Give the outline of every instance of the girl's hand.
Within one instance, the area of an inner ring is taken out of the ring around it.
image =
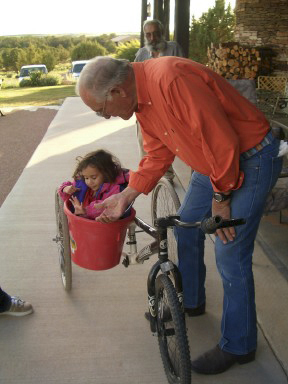
[[[70,185],[63,188],[63,190],[64,193],[71,195],[76,192],[80,190],[80,188],[76,188],[74,185]]]
[[[86,213],[86,211],[84,207],[82,202],[81,204],[77,197],[73,196],[70,199],[70,200],[72,203],[75,211],[75,215],[85,215]]]
[[[218,215],[222,217],[224,219],[229,219],[231,218],[230,211],[230,200],[227,200],[222,202],[218,202],[213,199],[212,200],[212,214],[213,216]],[[216,236],[219,236],[220,240],[225,244],[229,241],[233,241],[236,235],[235,228],[233,227],[227,227],[229,228],[224,228],[216,230]]]

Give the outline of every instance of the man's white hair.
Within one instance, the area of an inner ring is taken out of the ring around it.
[[[130,65],[129,61],[120,59],[114,59],[110,57],[106,56],[98,56],[88,61],[88,62],[85,66],[81,72],[80,76],[76,85],[76,91],[79,96],[81,89],[84,89],[94,96],[97,102],[101,102],[107,98],[109,91],[116,86],[124,83],[129,73],[132,69]]]
[[[143,31],[145,34],[145,27],[148,25],[157,25],[158,29],[161,34],[162,37],[164,34],[164,27],[162,23],[157,19],[153,19],[151,20],[146,20],[143,24]]]

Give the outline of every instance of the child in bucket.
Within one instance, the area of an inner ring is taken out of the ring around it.
[[[102,213],[93,206],[112,195],[120,192],[127,187],[129,179],[129,170],[122,168],[119,160],[112,154],[104,150],[99,150],[86,154],[83,158],[77,157],[78,163],[73,175],[73,182],[69,181],[62,183],[58,190],[59,196],[65,201],[70,200],[73,205],[75,214],[93,220]],[[122,218],[129,216],[130,212],[126,212]]]

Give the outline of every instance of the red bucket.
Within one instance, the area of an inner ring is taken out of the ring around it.
[[[129,217],[107,224],[102,223],[92,220],[83,218],[75,215],[70,211],[69,207],[66,202],[64,205],[64,211],[67,217],[68,221],[70,237],[71,258],[74,263],[83,268],[93,270],[104,270],[112,268],[119,264],[127,229],[129,224],[135,217],[135,210],[131,207],[131,213]]]

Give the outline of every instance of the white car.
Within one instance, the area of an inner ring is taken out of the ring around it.
[[[79,61],[74,61],[72,62],[72,66],[71,73],[73,78],[77,79],[79,77],[82,70],[89,60],[83,60]]]
[[[42,64],[35,64],[33,65],[26,65],[21,67],[20,72],[19,79],[19,83],[25,78],[29,78],[31,73],[36,71],[39,72],[39,71],[45,74],[49,73],[48,72],[46,65]]]

